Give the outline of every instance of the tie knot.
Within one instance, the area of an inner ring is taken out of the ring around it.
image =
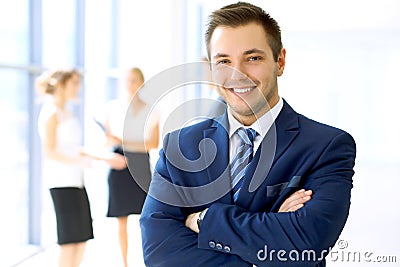
[[[237,132],[240,137],[245,143],[249,145],[253,145],[254,138],[257,136],[257,132],[254,129],[250,128],[244,129],[246,128],[239,128]]]

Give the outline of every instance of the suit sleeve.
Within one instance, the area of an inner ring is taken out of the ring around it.
[[[160,198],[154,196],[151,192],[158,191],[157,196],[163,196],[176,198],[180,197],[179,192],[165,185],[171,184],[171,175],[162,149],[160,153],[160,158],[157,163],[151,184],[149,193],[147,197],[141,214],[140,223],[142,238],[143,255],[146,266],[163,266],[167,267],[174,266],[189,266],[193,267],[200,266],[252,266],[247,262],[243,260],[238,256],[231,254],[225,254],[210,250],[198,248],[198,235],[185,226],[186,212],[184,212],[185,208],[168,204]],[[168,143],[168,135],[164,142],[164,149]]]
[[[304,184],[304,188],[313,190],[313,198],[304,207],[294,212],[277,213],[269,212],[250,212],[237,206],[218,203],[211,205],[204,219],[199,236],[199,247],[204,249],[217,250],[209,246],[210,241],[230,246],[230,254],[237,255],[244,260],[259,266],[288,266],[299,266],[299,260],[301,266],[314,266],[326,256],[335,243],[341,232],[347,219],[350,205],[350,195],[355,157],[355,143],[351,136],[346,133],[341,132],[328,143],[316,162],[310,169]],[[278,251],[282,251],[278,258]]]

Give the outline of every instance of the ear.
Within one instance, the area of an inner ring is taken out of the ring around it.
[[[279,55],[278,56],[277,65],[278,63],[278,76],[281,76],[283,73],[285,67],[285,63],[286,51],[284,48],[282,48]]]

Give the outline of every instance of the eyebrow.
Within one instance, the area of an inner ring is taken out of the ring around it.
[[[244,52],[244,55],[247,55],[257,53],[265,54],[265,52],[263,50],[255,48],[248,50]]]
[[[243,55],[248,55],[257,53],[266,54],[263,50],[255,48],[248,50],[243,53]],[[228,57],[230,56],[227,54],[221,53],[217,53],[214,57],[213,55],[213,59]]]
[[[229,55],[228,54],[218,53],[217,54],[213,56],[213,59],[221,58],[225,57],[229,57]]]

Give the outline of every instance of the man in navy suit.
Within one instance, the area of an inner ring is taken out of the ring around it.
[[[206,34],[207,47],[213,73],[218,86],[218,92],[228,105],[227,111],[223,116],[205,121],[179,130],[166,135],[140,220],[144,260],[148,266],[325,266],[325,257],[338,239],[348,217],[355,153],[355,142],[349,134],[339,129],[316,122],[297,113],[279,96],[277,79],[284,71],[286,50],[282,47],[280,29],[275,20],[258,7],[247,3],[236,3],[212,12]],[[238,174],[231,170],[241,161],[246,163]],[[247,137],[243,137],[243,133],[250,133]]]

